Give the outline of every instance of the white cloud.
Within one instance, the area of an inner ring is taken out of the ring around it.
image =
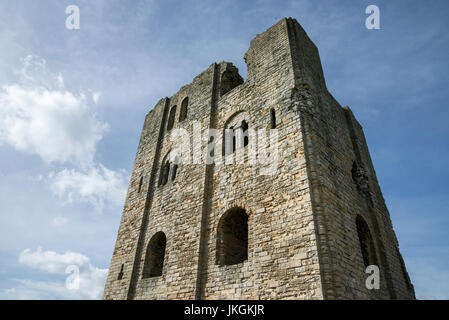
[[[51,251],[42,251],[42,248],[39,247],[34,253],[29,248],[22,251],[19,257],[19,263],[26,265],[32,268],[38,269],[49,272],[49,273],[64,274],[67,266],[75,264],[79,266],[84,266],[89,264],[89,258],[81,254],[68,251],[63,254],[59,254],[55,252]]]
[[[57,227],[63,226],[63,225],[67,224],[68,220],[69,219],[65,217],[61,217],[60,216],[56,217],[52,220],[52,224]]]
[[[64,81],[63,77],[61,73],[58,73],[57,79],[57,83],[59,88],[63,88],[64,86]]]
[[[25,279],[13,279],[19,284],[12,288],[5,289],[0,292],[0,299],[5,300],[25,300],[68,299],[77,299],[71,292],[70,293],[63,282],[51,282],[37,281]]]
[[[67,202],[70,203],[76,200],[84,201],[88,201],[100,211],[103,209],[105,203],[108,202],[117,205],[122,205],[124,200],[127,186],[125,182],[127,178],[124,171],[117,171],[109,170],[99,163],[99,167],[91,167],[86,173],[71,169],[72,170],[65,169],[57,173],[50,173],[49,179],[53,193]]]
[[[7,299],[51,299],[55,297],[65,299],[100,299],[102,294],[106,279],[108,270],[95,267],[91,264],[90,259],[86,256],[82,254],[68,251],[62,254],[51,251],[44,251],[39,247],[35,252],[30,249],[26,249],[21,252],[19,259],[20,263],[34,269],[44,271],[50,274],[72,276],[66,271],[69,266],[76,266],[79,271],[78,277],[79,281],[79,286],[75,289],[71,289],[66,286],[66,280],[62,281],[37,281],[25,279],[14,279],[20,284],[16,287],[7,289],[0,293],[0,298]]]
[[[88,105],[84,93],[75,94],[64,89],[64,82],[62,74],[54,75],[47,70],[45,60],[31,55],[24,59],[19,82],[2,86],[0,93],[0,143],[9,144],[18,150],[39,155],[46,163],[59,162],[68,162],[83,166],[90,165],[93,161],[97,143],[101,140],[108,125],[97,119],[95,114]],[[97,96],[94,100],[99,101]]]
[[[93,102],[97,105],[99,101],[100,95],[101,97],[101,92],[100,92],[89,90],[92,96],[92,98]]]
[[[126,174],[121,171],[113,171],[94,161],[97,143],[102,139],[105,132],[108,128],[108,124],[98,119],[84,92],[74,93],[65,89],[63,75],[59,73],[53,73],[48,70],[45,60],[37,56],[29,55],[22,60],[22,67],[18,73],[18,82],[5,85],[0,88],[0,144],[9,144],[17,150],[38,155],[48,164],[57,163],[69,164],[77,169],[66,168],[57,173],[53,173],[49,175],[51,189],[59,198],[65,199],[66,203],[71,203],[77,200],[89,202],[101,211],[106,202],[121,205],[126,191]],[[91,104],[98,104],[101,93],[87,88],[86,92],[91,96]],[[60,219],[52,221],[55,226],[63,225],[66,221]]]

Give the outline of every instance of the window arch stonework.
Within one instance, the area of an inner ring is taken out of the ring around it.
[[[368,225],[364,219],[359,215],[357,215],[356,220],[356,226],[359,243],[363,261],[365,268],[369,266],[369,265],[373,265],[377,264],[377,257],[374,244],[373,238]]]
[[[220,266],[237,264],[243,262],[248,259],[248,215],[244,209],[239,207],[235,207],[226,211],[221,217],[217,227],[216,260],[216,264]]]
[[[143,273],[143,278],[148,278],[161,276],[163,271],[163,267],[165,258],[166,244],[166,237],[162,230],[153,235],[149,242],[147,246],[144,264]]]
[[[189,102],[189,98],[187,97],[185,97],[182,102],[181,104],[181,108],[179,118],[179,122],[180,122],[184,121],[187,117],[188,108]]]
[[[175,154],[174,152],[170,151],[163,159],[162,163],[161,164],[159,178],[159,186],[162,186],[166,184],[170,181],[174,181],[176,177],[179,172],[179,162],[178,158]]]
[[[249,142],[249,131],[250,125],[249,116],[246,112],[242,111],[236,113],[229,118],[226,122],[224,127],[223,138],[223,155],[228,155],[233,153],[237,150],[248,146]]]
[[[174,126],[175,119],[177,106],[176,105],[170,108],[169,116],[167,126],[167,131],[170,131]]]

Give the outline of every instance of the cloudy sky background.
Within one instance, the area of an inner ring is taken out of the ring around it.
[[[449,168],[448,164],[449,114],[448,102],[449,4],[446,0],[420,1],[351,0],[299,1],[60,1],[2,0],[0,7],[0,299],[100,299],[114,245],[129,177],[145,115],[160,98],[171,95],[215,61],[232,61],[245,79],[246,68],[243,58],[251,39],[284,17],[296,17],[320,50],[328,88],[341,104],[350,106],[363,126],[376,170],[417,296],[423,299],[449,299]],[[365,9],[370,3],[380,6],[381,30],[367,30]],[[78,4],[81,12],[81,29],[67,31],[65,7]],[[80,275],[79,291],[66,289],[66,267],[78,264]]]

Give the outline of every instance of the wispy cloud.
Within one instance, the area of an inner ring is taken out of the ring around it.
[[[100,164],[98,167],[92,167],[86,172],[82,172],[72,169],[65,169],[59,172],[50,174],[48,180],[55,195],[69,203],[76,201],[86,201],[94,205],[97,210],[101,212],[105,203],[111,203],[118,206],[123,204],[127,186],[127,175],[123,170],[119,171],[109,170]]]
[[[76,94],[64,89],[64,79],[62,73],[53,73],[49,71],[43,58],[36,56],[30,55],[23,59],[23,66],[19,73],[21,82],[2,86],[0,93],[0,143],[9,144],[19,151],[38,155],[48,164],[56,163],[69,164],[77,169],[65,168],[58,172],[49,173],[48,179],[51,189],[55,195],[69,203],[76,201],[86,201],[94,205],[97,210],[102,211],[105,201],[120,206],[125,196],[127,175],[123,170],[115,171],[109,169],[94,160],[97,145],[108,128],[108,124],[98,119],[93,109],[88,103],[85,92]],[[92,96],[93,103],[97,104],[100,96],[99,92],[88,89]]]
[[[21,82],[4,85],[0,92],[0,143],[6,143],[23,152],[39,155],[44,161],[49,163],[58,162],[63,163],[68,162],[84,167],[92,164],[97,144],[102,138],[109,125],[97,119],[96,115],[86,102],[86,97],[84,93],[75,94],[64,89],[63,78],[61,74],[54,75],[48,72],[44,59],[29,55],[24,60],[24,65],[21,72]]]
[[[14,279],[18,284],[17,286],[3,290],[0,294],[0,298],[7,299],[100,299],[106,279],[108,269],[104,269],[98,268],[92,265],[88,257],[79,253],[68,251],[64,253],[57,253],[53,251],[43,251],[40,247],[36,250],[26,249],[22,251],[19,257],[19,263],[33,269],[55,275],[64,275],[68,277],[75,275],[72,271],[74,265],[80,273],[76,273],[78,284],[77,288],[66,285],[67,279],[56,281],[38,281],[27,279]]]

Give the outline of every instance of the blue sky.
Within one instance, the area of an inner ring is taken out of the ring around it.
[[[350,106],[364,129],[376,171],[417,296],[423,299],[449,299],[449,172],[448,165],[449,116],[448,103],[449,4],[446,0],[420,1],[351,0],[293,1],[47,1],[3,0],[0,6],[0,299],[34,298],[91,299],[100,297],[115,241],[128,181],[145,115],[160,98],[171,95],[215,61],[232,61],[245,79],[246,68],[243,58],[251,39],[284,17],[295,17],[319,48],[328,88],[340,104]],[[381,30],[365,29],[365,9],[370,3],[380,7]],[[80,7],[80,30],[65,29],[65,8],[72,3]],[[80,265],[80,290],[66,290],[66,267],[72,264]]]

